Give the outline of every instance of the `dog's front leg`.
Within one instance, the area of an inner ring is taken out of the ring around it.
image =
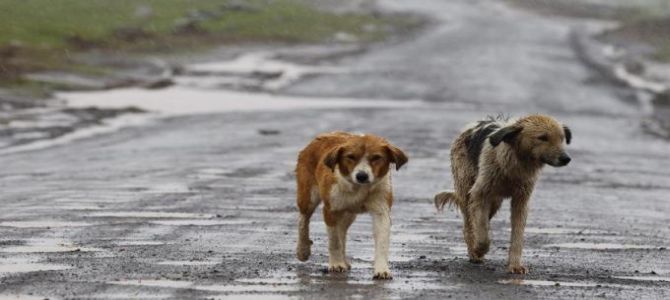
[[[514,197],[513,196],[511,204],[511,223],[512,227],[511,232],[511,244],[509,252],[508,267],[509,272],[517,274],[526,274],[528,271],[526,267],[522,265],[522,253],[524,242],[524,233],[526,222],[528,201],[529,197],[525,195]]]
[[[341,229],[342,225],[342,218],[341,214],[329,212],[324,207],[324,220],[327,226],[328,239],[329,263],[329,272],[344,272],[350,269],[344,256],[344,247],[343,243],[344,237],[342,236],[343,232]]]
[[[388,256],[390,240],[390,230],[391,224],[390,213],[390,209],[384,201],[380,201],[369,208],[371,214],[373,219],[373,233],[375,245],[374,268],[374,279],[393,279],[388,264]]]

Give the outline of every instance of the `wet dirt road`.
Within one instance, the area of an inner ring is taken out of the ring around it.
[[[496,1],[388,1],[385,5],[398,10],[416,10],[436,17],[436,25],[416,38],[396,45],[386,45],[338,64],[349,72],[315,77],[292,86],[285,92],[303,97],[327,95],[366,99],[426,100],[408,107],[313,108],[290,111],[242,112],[173,117],[37,151],[1,155],[0,184],[2,188],[0,219],[0,296],[24,299],[61,298],[206,298],[261,299],[306,298],[322,299],[415,298],[617,298],[663,299],[670,296],[669,224],[670,143],[642,133],[639,109],[623,100],[628,92],[598,82],[575,58],[566,40],[571,20],[541,17],[512,9]],[[551,113],[571,127],[575,137],[569,149],[574,161],[564,169],[546,169],[532,199],[524,255],[530,274],[523,276],[507,274],[505,266],[509,236],[508,205],[504,205],[492,224],[492,249],[484,265],[468,264],[461,233],[461,219],[455,211],[435,213],[431,196],[450,185],[448,154],[450,142],[464,124],[488,114],[520,115],[533,112]],[[360,216],[350,231],[348,249],[354,268],[347,274],[324,274],[327,259],[325,228],[318,213],[312,225],[313,255],[308,263],[299,263],[294,254],[297,214],[294,205],[294,161],[298,150],[317,133],[336,129],[376,133],[387,137],[410,155],[409,165],[394,176],[396,199],[392,214],[391,267],[395,279],[386,282],[372,281],[372,246],[370,217]]]

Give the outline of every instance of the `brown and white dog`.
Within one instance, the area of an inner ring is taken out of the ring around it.
[[[525,227],[529,200],[540,171],[545,164],[557,167],[566,166],[572,160],[565,151],[563,142],[570,143],[572,134],[568,128],[547,115],[532,115],[516,120],[506,120],[499,117],[480,121],[466,128],[455,140],[451,149],[451,167],[454,180],[455,192],[443,192],[435,196],[435,204],[439,211],[447,204],[454,204],[459,207],[464,217],[463,235],[467,245],[469,257],[472,262],[480,263],[489,249],[489,221],[499,209],[503,198],[511,198],[511,223],[512,227],[508,266],[510,272],[523,274],[527,273],[527,268],[523,266],[521,259],[523,244],[523,235]]]
[[[392,279],[388,264],[388,257],[391,221],[390,214],[393,198],[389,167],[394,163],[397,170],[408,161],[407,156],[398,148],[392,145],[382,138],[374,135],[356,135],[344,132],[333,132],[319,135],[299,153],[296,170],[297,182],[297,203],[300,213],[298,228],[297,258],[305,262],[310,256],[312,242],[309,238],[309,224],[311,216],[321,201],[324,203],[323,212],[329,239],[329,272],[343,272],[352,268],[345,255],[346,235],[348,229],[355,219],[357,214],[368,212],[372,215],[375,250],[374,261],[374,279]]]

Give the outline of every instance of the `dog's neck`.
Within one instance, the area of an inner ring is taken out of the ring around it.
[[[528,156],[524,155],[515,150],[512,146],[506,143],[504,143],[495,148],[496,156],[498,163],[506,162],[506,166],[499,166],[502,171],[508,173],[506,175],[515,177],[526,178],[535,178],[544,165],[545,164]]]

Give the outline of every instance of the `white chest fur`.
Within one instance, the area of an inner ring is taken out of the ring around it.
[[[361,212],[366,210],[368,206],[376,202],[382,202],[386,201],[385,194],[391,189],[390,176],[391,175],[387,174],[374,183],[366,185],[355,184],[344,178],[336,167],[335,174],[338,183],[333,185],[330,194],[330,207],[332,211],[337,211],[348,210],[357,212]]]

